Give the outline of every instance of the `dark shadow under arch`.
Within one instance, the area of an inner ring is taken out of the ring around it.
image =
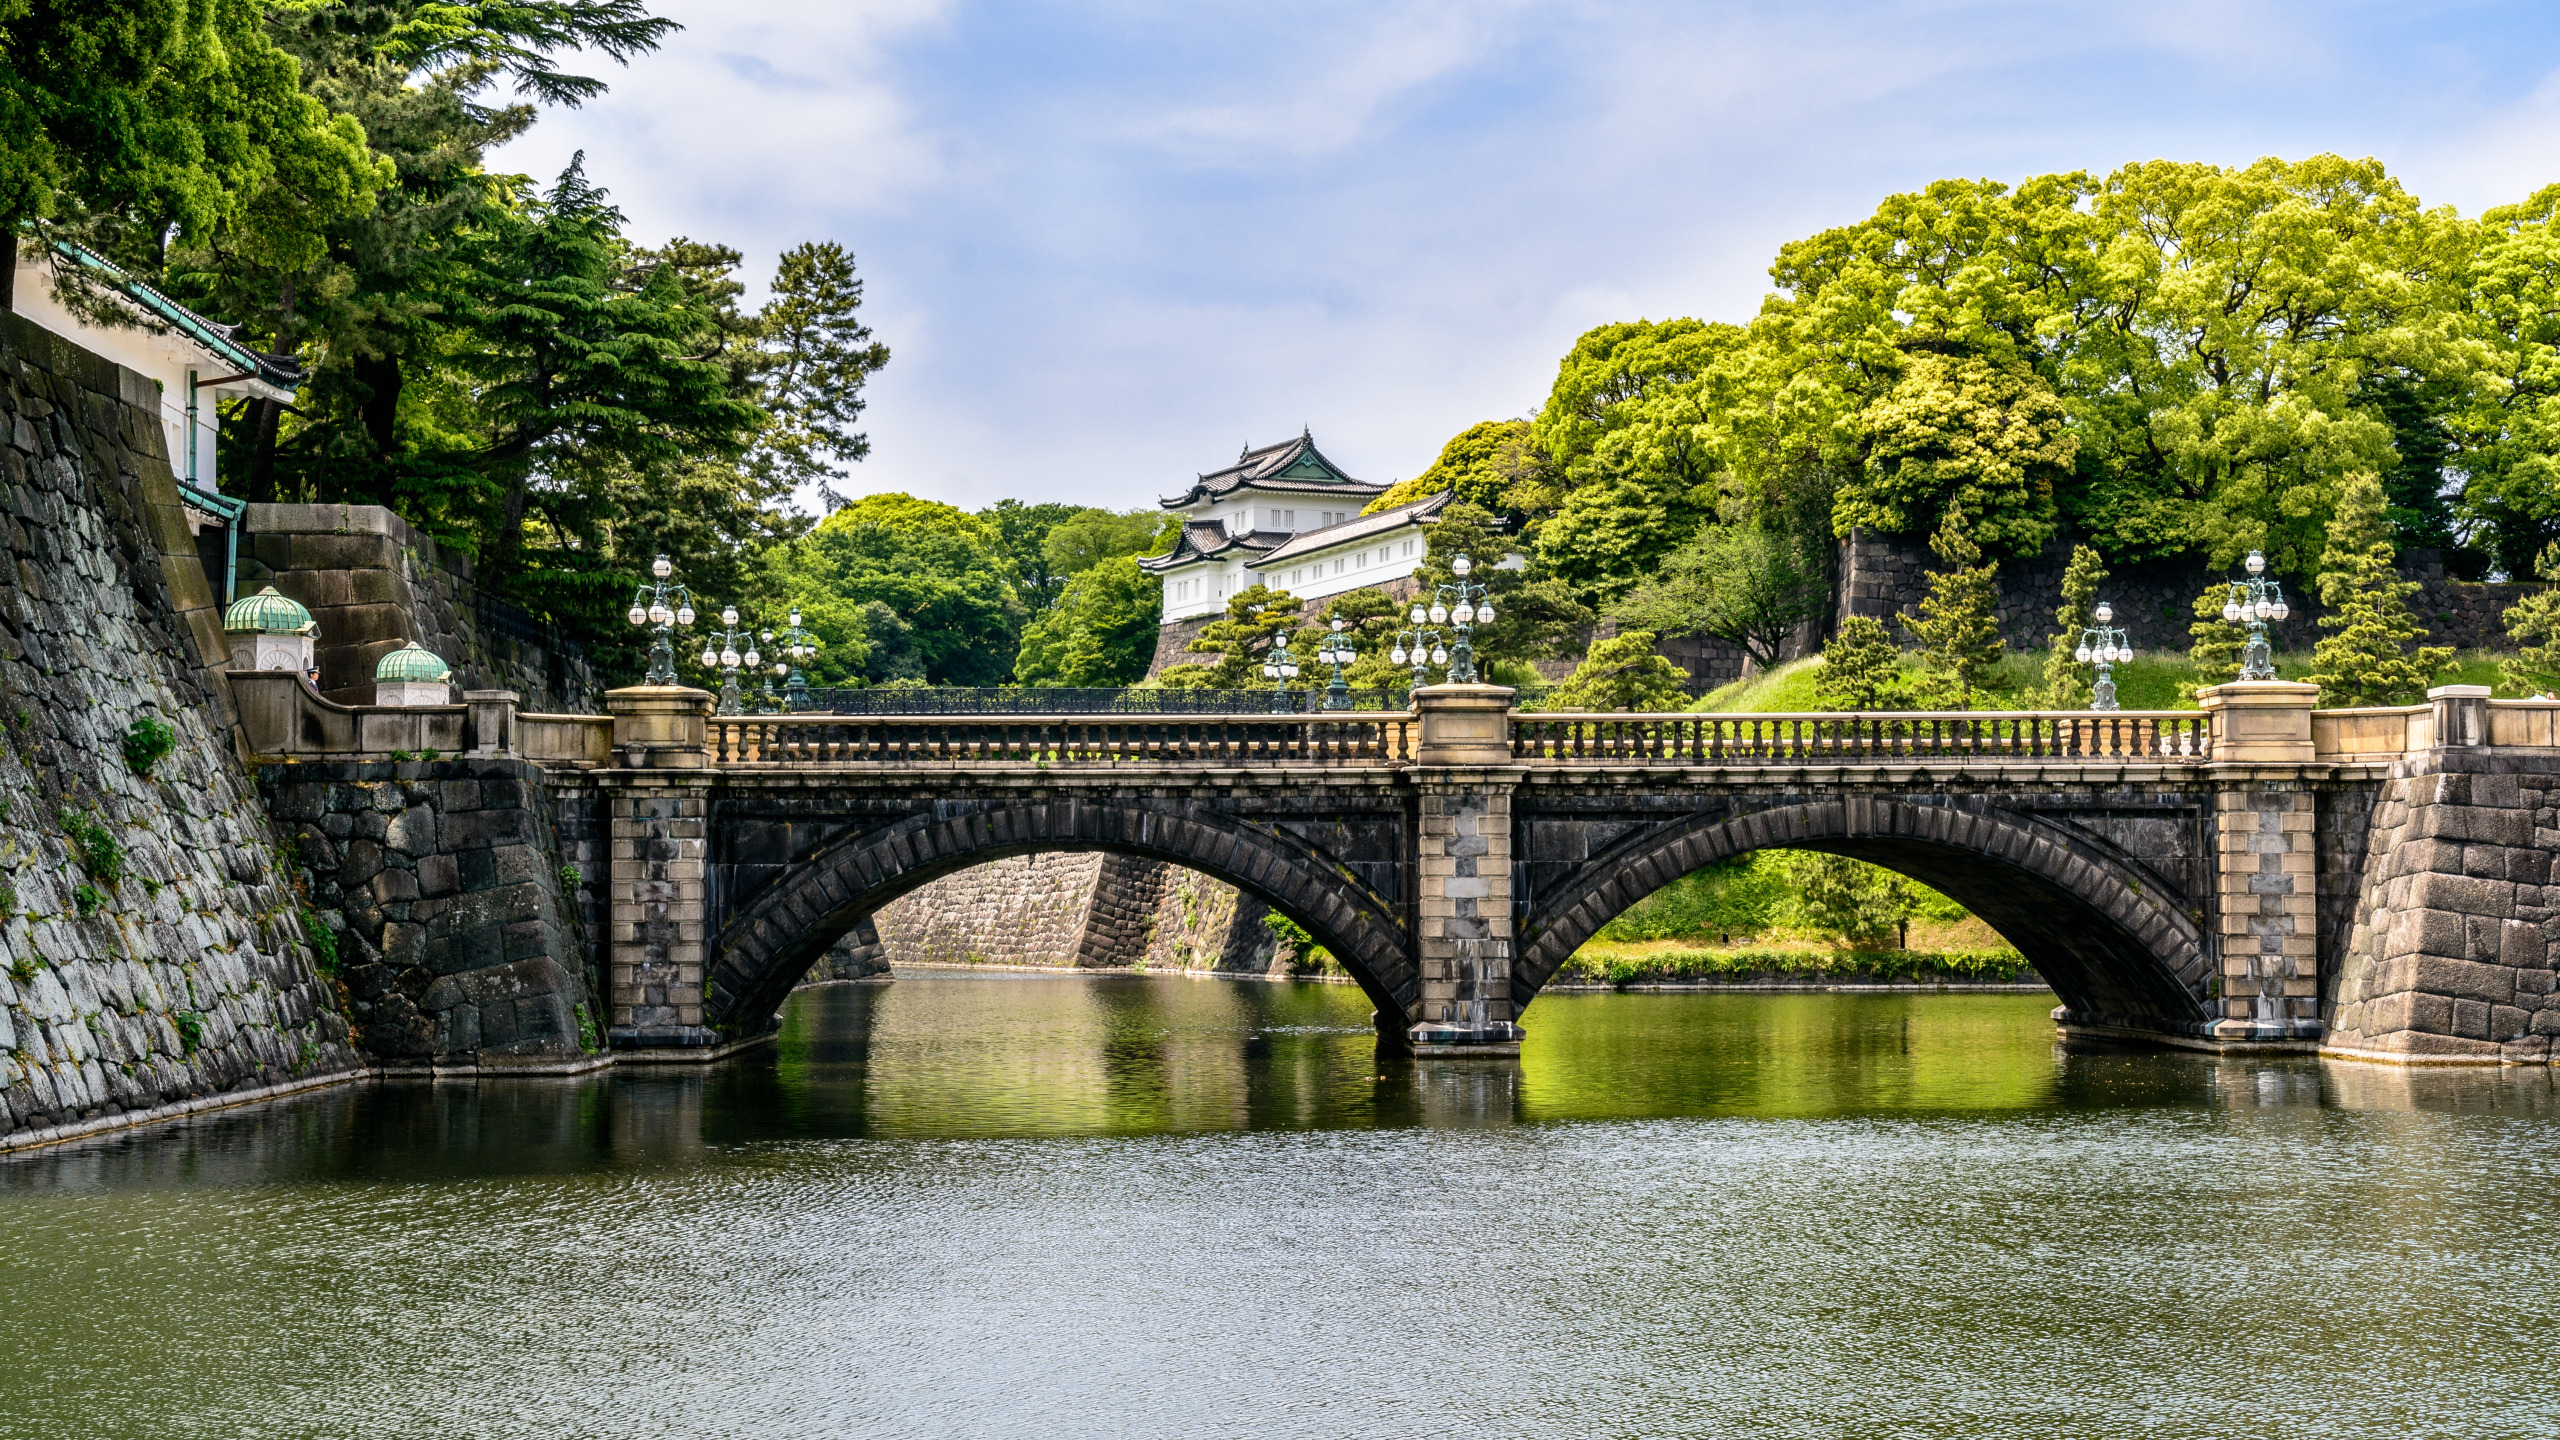
[[[704,1022],[740,1034],[761,1033],[802,975],[859,919],[916,888],[973,865],[1016,854],[1106,851],[1173,863],[1237,887],[1303,927],[1338,960],[1382,1012],[1398,1017],[1409,1013],[1420,988],[1398,906],[1353,880],[1341,867],[1285,834],[1218,817],[1167,812],[1125,802],[1025,803],[943,819],[919,815],[846,838],[793,865],[740,909],[712,942]]]
[[[1670,825],[1637,834],[1593,859],[1528,919],[1513,970],[1513,992],[1525,1006],[1569,956],[1611,918],[1674,879],[1717,861],[1765,848],[1805,849],[1852,856],[1922,881],[1969,908],[2020,949],[2071,1011],[2090,1022],[2191,1034],[2209,1021],[2209,961],[2199,925],[2158,888],[2051,826],[2014,813],[1854,797],[1778,808],[1736,818]]]

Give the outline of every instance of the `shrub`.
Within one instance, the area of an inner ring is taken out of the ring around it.
[[[130,768],[138,775],[148,775],[153,767],[170,753],[176,743],[176,732],[172,726],[154,716],[143,716],[132,721],[122,741],[123,754]]]
[[[180,1037],[183,1054],[191,1055],[199,1048],[202,1038],[204,1019],[201,1013],[193,1011],[179,1011],[172,1014],[172,1022]]]
[[[565,890],[575,891],[583,884],[583,874],[577,866],[565,863],[559,868],[558,879]]]
[[[2452,647],[2411,645],[2428,633],[2408,609],[2407,599],[2422,587],[2397,576],[2386,499],[2377,478],[2361,474],[2348,480],[2329,525],[2319,581],[2321,599],[2331,609],[2315,623],[2335,632],[2318,640],[2313,657],[2320,670],[2306,678],[2322,688],[2321,704],[2341,708],[2415,703],[2452,662]]]
[[[1265,915],[1262,922],[1265,928],[1281,945],[1294,951],[1295,963],[1302,965],[1319,964],[1331,958],[1323,948],[1315,944],[1309,932],[1277,911],[1271,911]]]
[[[389,752],[389,758],[395,762],[409,762],[417,758],[413,753],[403,749],[395,749]]]
[[[323,922],[317,912],[305,905],[299,912],[307,942],[315,954],[317,971],[324,976],[333,977],[337,974],[339,966],[338,938],[335,932]]]
[[[92,917],[103,904],[103,895],[92,885],[85,882],[75,887],[73,894],[78,913],[82,918]]]
[[[2016,950],[2003,948],[1973,951],[1924,952],[1905,950],[1830,950],[1822,951],[1732,950],[1671,951],[1637,957],[1614,957],[1580,951],[1559,968],[1558,978],[1587,983],[1625,984],[1776,974],[1871,980],[1887,980],[1939,975],[1973,983],[2005,983],[2035,978],[2032,968]]]
[[[1572,675],[1542,700],[1544,710],[1567,712],[1643,712],[1673,710],[1685,704],[1687,673],[1669,660],[1654,653],[1655,634],[1641,630],[1629,630],[1594,645]]]
[[[78,849],[84,870],[94,880],[113,887],[123,878],[125,854],[123,846],[103,825],[75,811],[64,809],[59,816],[64,831]]]

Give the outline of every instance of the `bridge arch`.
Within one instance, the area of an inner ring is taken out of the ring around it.
[[[1617,914],[1682,875],[1727,858],[1767,848],[1811,849],[1869,861],[1930,885],[1973,911],[2024,953],[2081,1023],[2177,1034],[2199,1034],[2211,1018],[2211,960],[2202,929],[2156,879],[2049,824],[2013,812],[1854,796],[1836,800],[1784,805],[1740,816],[1704,817],[1643,830],[1585,862],[1526,919],[1513,968],[1514,1003],[1526,1005],[1571,954]]]
[[[740,1035],[760,1033],[807,970],[858,920],[912,890],[969,866],[1022,854],[1104,851],[1166,861],[1233,885],[1301,926],[1337,959],[1387,1017],[1405,1016],[1420,989],[1399,904],[1356,881],[1343,867],[1287,833],[1192,809],[1176,813],[1131,802],[1083,800],[1065,803],[1027,802],[945,816],[917,815],[848,836],[792,865],[739,909],[712,942],[705,990],[704,1022]]]

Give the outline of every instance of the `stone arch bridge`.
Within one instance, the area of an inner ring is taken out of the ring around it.
[[[795,981],[879,906],[955,870],[1012,854],[1099,850],[1171,862],[1233,884],[1308,929],[1372,997],[1383,1039],[1428,1055],[1516,1051],[1524,1014],[1563,961],[1612,916],[1674,878],[1716,860],[1771,846],[1841,853],[1895,869],[1955,897],[2016,945],[2055,989],[2065,1032],[2213,1047],[2315,1048],[2388,1058],[2533,1059],[2547,1053],[2557,917],[2544,907],[2549,843],[2560,836],[2544,777],[2560,774],[2554,707],[2449,686],[2418,707],[2315,712],[2313,687],[2273,681],[2220,686],[2200,714],[1543,715],[1512,712],[1503,689],[1456,685],[1420,691],[1414,712],[1212,717],[720,717],[702,692],[678,687],[616,690],[603,717],[518,715],[504,693],[474,693],[469,705],[314,720],[316,699],[263,679],[242,696],[253,747],[337,754],[382,743],[321,733],[340,726],[446,725],[453,748],[524,756],[598,808],[611,851],[602,981],[618,1047],[693,1050],[765,1033]]]

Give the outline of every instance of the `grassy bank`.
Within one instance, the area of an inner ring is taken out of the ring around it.
[[[1819,659],[1809,657],[1716,689],[1689,706],[1697,713],[1801,712],[1818,710],[1814,691]],[[2121,707],[2131,710],[2195,710],[2196,672],[2183,653],[2165,650],[2113,667]],[[1978,700],[1976,709],[2030,709],[2029,695],[2041,682],[2045,656],[2040,652],[2006,655],[1989,693]],[[2527,693],[2505,684],[2499,673],[2499,652],[2465,651],[2455,655],[2455,669],[2434,683],[2490,686],[2497,697],[2518,698]],[[2306,677],[2314,668],[2309,650],[2280,652],[2275,659],[2279,676],[2290,679]],[[1918,677],[1917,661],[1906,653],[1902,669],[1907,678]]]
[[[1667,944],[1615,945],[1599,941],[1582,947],[1557,973],[1557,984],[1735,983],[1761,981],[1805,983],[1874,982],[2007,983],[2032,982],[2039,978],[2019,953],[2011,948],[1858,950],[1830,948],[1745,945],[1728,947]]]

